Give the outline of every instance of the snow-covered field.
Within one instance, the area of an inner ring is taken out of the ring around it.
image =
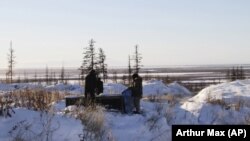
[[[142,114],[135,114],[129,115],[103,109],[104,117],[105,136],[102,140],[132,141],[171,140],[171,124],[250,124],[250,80],[237,81],[229,83],[225,83],[217,85],[213,85],[204,89],[195,96],[185,88],[177,83],[173,83],[166,85],[160,81],[156,80],[152,80],[143,83],[143,90],[144,96],[169,96],[173,97],[164,102],[152,102],[145,100],[141,101]],[[53,114],[47,114],[23,108],[14,108],[15,114],[11,117],[5,118],[0,115],[0,141],[9,141],[18,135],[24,138],[36,140],[40,137],[45,141],[47,136],[49,140],[57,141],[58,140],[63,141],[80,140],[79,135],[83,133],[84,127],[79,119],[75,115],[79,109],[75,106],[65,107],[65,103],[63,100],[53,104]],[[84,90],[81,86],[73,85],[66,85],[60,84],[53,86],[40,86],[28,84],[14,84],[10,85],[4,84],[0,84],[0,93],[21,89],[29,88],[33,89],[38,88],[43,88],[50,91],[56,90],[61,92],[65,92],[76,95],[83,94]],[[104,94],[118,94],[127,88],[125,85],[109,83],[104,85]],[[98,114],[94,114],[94,116],[100,117]],[[93,120],[99,119],[94,117]]]

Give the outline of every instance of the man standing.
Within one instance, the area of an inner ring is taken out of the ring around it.
[[[97,80],[97,85],[96,92],[97,90],[97,95],[99,95],[103,93],[103,80],[102,82],[101,78],[98,77]]]
[[[140,109],[140,99],[141,99],[143,94],[142,85],[142,78],[137,74],[139,73],[135,73],[132,75],[133,83],[133,93],[134,101],[134,105],[136,109],[136,113],[140,113],[141,112]]]
[[[89,97],[91,98],[92,102],[95,100],[95,91],[97,87],[97,79],[95,70],[91,70],[87,76],[86,75],[85,82],[85,98],[89,99]]]

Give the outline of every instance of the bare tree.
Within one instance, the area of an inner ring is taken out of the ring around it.
[[[34,82],[37,83],[37,72],[35,70],[34,77]]]
[[[24,83],[28,83],[29,82],[28,79],[26,71],[24,71],[23,74],[23,81]]]
[[[14,59],[15,59],[13,47],[12,49],[12,41],[10,41],[10,47],[8,57],[8,70],[6,74],[9,79],[8,81],[11,83],[13,82],[13,77],[14,73],[13,72],[14,64],[16,63]]]
[[[241,80],[241,79],[245,79],[245,73],[243,67],[242,66],[240,67],[236,67],[236,70],[234,66],[233,69],[231,69],[227,70],[226,74],[226,78],[230,81]]]
[[[18,83],[22,83],[21,82],[20,74],[19,74],[16,82]]]
[[[113,74],[113,82],[117,83],[118,76],[117,75],[117,71],[114,71]]]
[[[79,78],[80,79],[78,80],[83,82],[84,80],[84,76],[86,69],[85,71],[83,66],[80,66],[79,70],[80,70]]]
[[[131,75],[132,73],[131,64],[130,60],[131,62],[130,56],[128,56],[128,83],[130,87],[131,81]]]
[[[135,63],[134,68],[136,73],[139,73],[140,68],[142,67],[141,62],[142,58],[140,53],[138,51],[138,45],[136,45],[135,48],[135,52],[134,57]]]
[[[65,70],[63,65],[61,69],[60,80],[61,78],[61,83],[64,83],[65,75]]]
[[[52,84],[57,84],[56,72],[55,71],[51,73],[51,78]]]
[[[246,79],[244,70],[242,66],[240,68],[240,79]]]
[[[49,71],[48,66],[46,66],[45,75],[45,79],[47,86],[49,83]]]
[[[99,67],[97,67],[101,70],[99,70],[102,75],[104,82],[106,81],[107,77],[107,64],[105,64],[106,56],[102,48],[99,48],[99,52],[98,61]]]

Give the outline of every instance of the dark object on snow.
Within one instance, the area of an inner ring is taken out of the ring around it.
[[[133,89],[134,88],[130,87],[128,88],[122,92],[122,95],[124,99],[124,112],[128,114],[132,114],[133,113],[134,103],[132,95],[133,91]]]
[[[142,98],[143,91],[142,86],[142,78],[136,73],[132,75],[133,81],[132,85],[133,89],[133,95],[134,97],[138,97]]]
[[[8,117],[12,117],[12,114],[15,114],[15,112],[11,106],[11,105],[13,102],[9,96],[7,95],[5,96],[0,98],[0,116],[2,116],[6,118]]]
[[[88,98],[90,97],[92,101],[93,100],[94,102],[95,98],[95,92],[97,85],[97,79],[95,70],[91,70],[87,76],[86,75],[85,82],[85,97]]]
[[[120,94],[115,94],[113,95],[100,95],[96,96],[95,101],[95,103],[99,104],[103,106],[108,109],[112,109],[121,111],[123,114],[124,110],[124,100],[122,95]],[[76,96],[72,97],[65,97],[66,107],[72,105],[85,105],[89,102],[88,101],[84,96]]]
[[[8,117],[12,117],[12,115],[13,114],[15,114],[15,112],[12,107],[7,106],[6,108],[5,106],[2,108],[0,108],[0,116],[4,116],[5,118]],[[11,113],[12,113],[12,114],[11,114]]]
[[[133,91],[134,105],[136,109],[136,112],[139,113],[140,113],[140,99],[141,99],[143,94],[142,83],[142,78],[136,73],[135,72],[132,76],[133,80],[132,87],[133,85]]]
[[[101,81],[101,78],[98,78],[97,83],[97,89],[96,87],[97,95],[98,95],[102,93],[103,93],[103,81]]]

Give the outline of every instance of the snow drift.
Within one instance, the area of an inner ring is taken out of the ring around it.
[[[66,84],[59,83],[61,84],[47,86],[46,89],[52,91],[67,92],[67,93],[79,95],[84,94],[84,88],[83,86],[74,84],[75,85],[69,84],[66,85]]]
[[[170,95],[187,96],[191,96],[191,92],[187,89],[176,82],[172,83],[168,85],[165,85],[162,81],[156,80],[150,80],[152,81],[148,81],[143,84],[143,94],[144,96],[161,95],[165,95],[169,94]]]
[[[236,81],[229,83],[225,83],[208,87],[199,92],[197,95],[191,98],[186,102],[181,105],[180,107],[175,109],[176,114],[175,117],[176,118],[175,123],[211,124],[250,124],[250,80],[245,80],[243,81]]]
[[[105,95],[114,94],[121,94],[123,90],[124,91],[126,88],[127,90],[127,87],[121,84],[117,83],[108,83],[104,84],[104,90],[103,94]]]

